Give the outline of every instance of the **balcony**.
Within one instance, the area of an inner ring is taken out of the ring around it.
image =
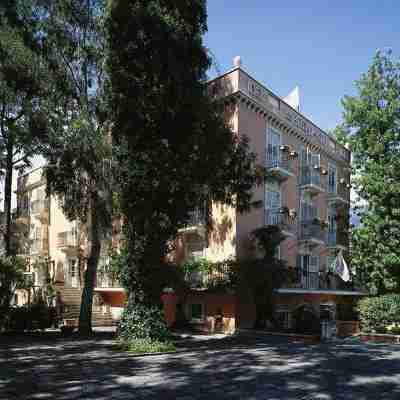
[[[299,239],[300,244],[306,244],[311,246],[315,246],[324,245],[326,240],[326,236],[325,229],[321,225],[321,223],[316,219],[311,220],[304,220],[300,222]]]
[[[266,167],[268,175],[280,181],[286,180],[288,178],[294,175],[292,165],[292,160],[287,152],[284,152],[276,148],[276,151],[267,150],[266,155]]]
[[[348,188],[343,184],[338,184],[337,186],[333,185],[328,185],[328,200],[329,204],[337,206],[345,206],[350,204],[350,193]]]
[[[121,290],[122,290],[121,284],[115,275],[111,273],[107,272],[98,272],[96,276],[96,279],[95,290],[100,291],[115,291],[116,289]]]
[[[199,270],[192,271],[186,274],[185,279],[190,288],[195,289],[204,289],[202,290],[224,286],[232,286],[233,275],[227,265],[223,264],[224,265],[212,266],[214,267],[210,270],[205,271]]]
[[[335,292],[344,295],[365,295],[366,293],[363,289],[359,288],[354,282],[345,282],[340,279],[340,277],[332,273],[328,273],[324,271],[311,272],[298,267],[296,268],[289,268],[283,271],[283,283],[280,288],[276,290],[279,293],[293,293],[316,292]]]
[[[45,239],[40,238],[36,238],[31,241],[29,249],[30,249],[30,254],[33,255],[39,254],[46,255],[47,255],[48,251],[48,247],[47,242]]]
[[[36,200],[31,203],[31,214],[33,215],[43,223],[48,223],[49,221],[49,199],[42,199],[40,200]]]
[[[57,236],[57,248],[64,252],[69,254],[72,255],[76,255],[78,252],[78,236],[76,231],[63,231],[65,232],[60,232]]]
[[[334,250],[346,250],[348,247],[348,237],[346,233],[342,231],[332,230],[334,231],[328,231],[327,236],[327,247]]]
[[[206,207],[202,207],[202,208],[199,207],[189,213],[189,220],[184,228],[182,228],[178,231],[182,232],[197,233],[201,235],[202,236],[204,236],[206,229],[207,215],[207,211]]]
[[[306,166],[301,169],[300,184],[300,188],[304,191],[308,192],[312,195],[316,195],[325,191],[323,179],[320,172],[319,166],[315,165],[316,166]]]
[[[265,225],[270,227],[270,225],[279,227],[283,235],[287,237],[295,235],[296,226],[294,218],[290,218],[288,209],[284,207],[282,207],[278,209],[267,209],[265,212]]]

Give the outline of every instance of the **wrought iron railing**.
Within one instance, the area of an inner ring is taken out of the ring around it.
[[[295,230],[295,226],[294,219],[289,218],[289,211],[286,207],[282,207],[277,209],[267,209],[265,212],[265,225],[269,225],[278,226],[282,230],[289,231],[291,232]]]
[[[78,241],[77,232],[75,231],[63,231],[65,232],[60,232],[57,237],[57,247],[61,248],[62,247],[74,247],[78,245]]]
[[[188,227],[194,226],[205,225],[207,216],[206,207],[202,207],[202,208],[199,207],[189,213],[190,217],[189,220],[186,225]]]
[[[300,183],[302,186],[311,185],[317,186],[323,189],[324,189],[325,185],[325,179],[321,176],[320,169],[310,165],[309,166],[305,166],[301,168]]]
[[[277,149],[277,151],[271,151],[267,150],[266,153],[266,169],[280,168],[292,173],[293,168],[292,165],[292,161],[288,154]]]
[[[121,284],[119,280],[113,274],[106,272],[98,272],[96,276],[96,287],[99,288],[120,288]]]
[[[318,240],[322,242],[326,242],[326,234],[325,230],[321,225],[321,223],[317,220],[311,220],[307,221],[300,221],[299,238],[301,240]]]
[[[189,286],[193,288],[207,288],[214,287],[222,285],[227,285],[225,286],[233,285],[234,278],[234,274],[230,268],[227,265],[223,264],[214,267],[208,270],[197,270],[191,271],[186,274],[185,279]]]
[[[311,272],[305,269],[297,267],[298,268],[289,268],[283,271],[283,284],[281,285],[281,289],[294,289],[317,290],[343,290],[348,291],[361,290],[356,288],[353,282],[344,282],[337,275],[323,271],[315,272]]]

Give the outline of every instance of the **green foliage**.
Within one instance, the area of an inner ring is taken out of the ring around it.
[[[128,303],[126,306],[122,315],[118,330],[118,335],[119,339],[126,343],[133,342],[137,340],[167,342],[172,338],[165,321],[162,308],[156,306],[137,303]]]
[[[10,311],[10,305],[16,289],[22,289],[25,285],[24,275],[25,267],[25,260],[17,257],[0,257],[0,330],[4,322],[7,318]]]
[[[56,321],[56,314],[54,309],[50,307],[43,301],[38,301],[32,304],[24,306],[11,308],[7,320],[5,328],[7,331],[20,332],[38,330],[44,330],[54,325]]]
[[[353,158],[353,182],[359,198],[357,212],[360,217],[361,226],[353,230],[352,245],[352,264],[363,277],[365,284],[375,293],[383,293],[400,290],[400,169],[399,145],[400,131],[400,63],[390,53],[377,52],[369,69],[356,83],[357,95],[353,97],[347,96],[343,99],[344,113],[344,124],[338,128],[351,147]]]
[[[46,109],[44,105],[48,97],[51,97],[51,89],[54,76],[52,71],[42,55],[39,19],[33,0],[17,0],[15,1],[2,1],[0,5],[0,176],[5,175],[4,196],[5,224],[5,230],[4,234],[6,255],[14,254],[14,249],[11,248],[12,233],[11,226],[11,203],[14,168],[21,171],[30,165],[30,159],[38,150],[39,144],[46,140]]]
[[[400,323],[400,295],[396,294],[390,294],[381,296],[365,298],[360,301],[358,305],[358,309],[360,317],[362,332],[369,332],[386,333],[389,326]]]
[[[168,352],[174,352],[176,349],[175,345],[169,341],[160,341],[152,339],[135,339],[128,341],[118,341],[117,345],[117,349],[130,352],[137,354]]]
[[[250,254],[236,262],[236,273],[240,292],[249,294],[256,307],[256,315],[255,328],[264,328],[267,320],[271,320],[273,315],[273,300],[272,298],[274,290],[280,287],[285,279],[285,274],[286,264],[281,260],[275,257],[277,246],[281,243],[284,238],[279,228],[275,226],[266,226],[268,227],[256,229],[252,232],[253,240],[255,247],[253,250],[255,254]]]
[[[190,218],[190,211],[212,200],[234,205],[241,211],[250,208],[253,187],[257,180],[255,161],[255,156],[250,153],[248,140],[234,134],[225,121],[234,110],[209,96],[205,81],[210,62],[207,52],[202,42],[202,36],[206,31],[206,9],[204,1],[176,2],[131,0],[127,1],[113,0],[109,5],[106,23],[108,38],[107,63],[110,80],[110,107],[113,111],[112,126],[113,152],[116,168],[115,180],[120,194],[119,200],[121,213],[125,218],[124,231],[129,257],[123,279],[133,301],[160,303],[159,285],[154,286],[151,278],[171,249],[171,244],[176,237],[179,229],[185,226]]]
[[[69,219],[79,221],[82,225],[87,223],[87,234],[91,239],[90,253],[88,257],[85,275],[79,326],[79,331],[84,334],[89,334],[91,330],[91,313],[94,283],[102,242],[111,225],[112,199],[110,180],[112,165],[112,154],[108,128],[108,113],[105,107],[104,46],[105,42],[103,24],[105,1],[99,0],[77,1],[56,0],[49,2],[41,2],[42,16],[42,33],[45,38],[45,53],[48,60],[63,78],[58,80],[52,100],[48,105],[50,111],[48,117],[48,144],[41,149],[48,162],[45,169],[48,192],[57,195],[64,212]]]
[[[237,265],[235,260],[231,259],[225,260],[221,262],[212,262],[204,258],[200,258],[198,259],[190,259],[186,261],[178,267],[182,272],[184,278],[187,285],[191,287],[196,286],[210,290],[219,291],[231,291],[235,289],[237,284]],[[195,275],[198,279],[193,280],[193,275]]]

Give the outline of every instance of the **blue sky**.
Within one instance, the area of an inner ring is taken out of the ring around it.
[[[286,96],[296,85],[300,85],[301,101],[301,111],[324,129],[334,128],[341,119],[342,111],[340,100],[344,94],[355,94],[354,82],[368,67],[377,48],[391,48],[395,56],[400,56],[400,0],[330,0],[277,1],[259,0],[208,0],[208,32],[205,38],[205,43],[214,54],[222,72],[232,67],[232,58],[239,54],[242,58],[243,67],[254,77],[280,96]],[[211,71],[209,75],[215,75],[215,71]]]

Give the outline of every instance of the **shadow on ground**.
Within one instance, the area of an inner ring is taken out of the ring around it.
[[[400,399],[400,346],[365,345],[352,341],[345,341],[334,344],[305,345],[300,343],[288,343],[284,338],[264,337],[190,338],[182,338],[178,343],[180,352],[165,355],[137,356],[113,350],[111,333],[102,333],[87,341],[76,337],[62,338],[57,334],[29,336],[0,337],[0,399],[69,399],[270,399],[333,399]]]

